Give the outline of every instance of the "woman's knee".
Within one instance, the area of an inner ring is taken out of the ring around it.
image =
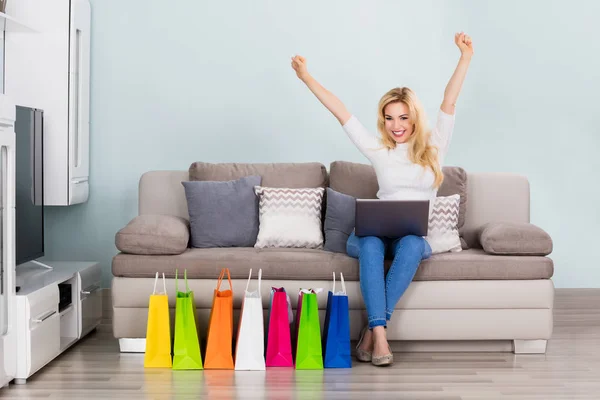
[[[359,247],[360,245],[358,237],[357,238],[353,232],[349,237],[346,244],[346,251],[349,256],[354,258],[358,258],[359,256]]]
[[[403,252],[404,251],[409,251],[417,253],[417,254],[426,255],[427,251],[427,244],[426,240],[422,237],[413,235],[407,235],[409,236],[402,237],[399,242],[395,252],[399,252],[401,248]]]
[[[365,236],[359,238],[360,246],[361,251],[382,251],[386,248],[382,239],[376,236]]]

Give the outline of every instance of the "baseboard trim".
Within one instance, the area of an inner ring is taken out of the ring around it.
[[[514,354],[545,354],[547,345],[547,340],[514,340],[513,343]]]
[[[125,353],[145,353],[146,342],[146,338],[120,338],[119,341],[120,352]]]

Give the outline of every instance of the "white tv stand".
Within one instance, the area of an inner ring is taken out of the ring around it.
[[[17,367],[14,384],[24,384],[28,378],[99,325],[102,317],[101,272],[100,265],[95,262],[45,262],[52,270],[33,262],[16,267],[16,285],[20,287],[16,294],[17,320]]]

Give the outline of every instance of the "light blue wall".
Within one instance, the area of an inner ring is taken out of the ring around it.
[[[110,261],[115,252],[114,233],[137,214],[137,183],[142,172],[158,169],[186,169],[192,161],[227,162],[288,162],[344,160],[366,162],[343,133],[338,123],[296,78],[288,62],[294,52],[307,56],[310,71],[322,84],[338,95],[367,126],[374,126],[377,101],[391,86],[412,86],[433,116],[460,53],[453,43],[453,33],[463,29],[474,37],[475,55],[458,106],[455,136],[446,162],[474,171],[503,171],[524,174],[530,179],[532,194],[532,222],[546,229],[554,238],[555,282],[557,287],[600,287],[600,269],[593,256],[600,229],[598,207],[600,162],[596,154],[600,144],[598,104],[600,57],[598,49],[600,27],[591,20],[600,13],[600,6],[594,1],[468,1],[275,1],[234,2],[131,0],[92,0],[91,197],[87,204],[47,210],[47,259],[100,260],[104,269],[104,285],[110,285]]]

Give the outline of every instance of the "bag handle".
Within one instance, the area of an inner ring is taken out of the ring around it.
[[[261,291],[261,287],[262,273],[262,269],[259,269],[258,276],[258,292],[260,295]],[[249,286],[251,279],[252,273],[252,269],[250,269],[249,273],[249,277],[247,283],[245,291],[248,292]]]
[[[229,269],[227,268],[222,269],[222,270],[218,279],[217,287],[217,291],[219,291],[221,286],[222,281],[224,278],[226,272],[230,289],[231,290],[232,290],[232,286]]]
[[[247,292],[249,288],[249,286],[252,274],[252,269],[250,269],[249,272],[249,278],[248,278],[246,287],[245,291]]]
[[[262,273],[262,269],[259,269],[258,278],[258,292],[260,296],[261,291],[261,287]]]
[[[187,278],[187,269],[184,269],[184,278],[186,286],[186,292],[189,292],[189,288]],[[176,292],[180,291],[178,289],[178,272],[177,268],[175,272],[175,276]],[[166,285],[164,282],[164,272],[163,274],[163,282],[165,289],[165,294],[166,292]]]
[[[156,287],[159,275],[159,274],[157,270],[155,277],[153,293],[152,293],[153,295],[156,294]]]
[[[163,281],[163,289],[165,291],[161,293],[167,295],[166,286],[165,275],[163,271],[162,275]],[[153,294],[154,296],[156,293],[156,287],[159,275],[159,274],[157,271],[156,273],[154,285]]]
[[[335,272],[332,272],[333,278],[333,282],[332,293],[335,294]]]
[[[347,294],[346,290],[345,283],[343,276],[343,273],[340,273],[341,282],[342,288],[342,292],[345,294]],[[332,292],[335,296],[336,291],[335,290],[335,272],[333,272],[333,287]]]

